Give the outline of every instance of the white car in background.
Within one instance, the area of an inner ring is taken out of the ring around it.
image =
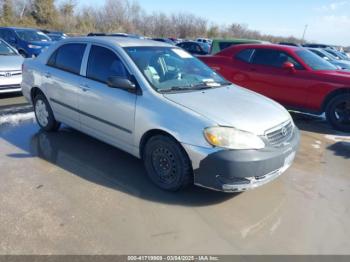
[[[205,43],[211,45],[212,44],[212,40],[211,39],[203,38],[198,38],[197,37],[196,42]]]
[[[4,41],[5,40],[0,39],[0,93],[20,92],[21,88],[20,86],[22,79],[22,65],[24,58],[20,55],[19,55],[17,51]]]

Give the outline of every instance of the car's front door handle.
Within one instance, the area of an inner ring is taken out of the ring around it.
[[[51,78],[51,74],[48,72],[47,72],[43,75],[47,78]]]

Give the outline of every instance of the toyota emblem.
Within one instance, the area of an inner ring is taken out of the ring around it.
[[[12,75],[12,73],[8,72],[6,72],[5,75],[5,77],[11,77]]]
[[[281,134],[285,137],[287,134],[288,133],[286,128],[285,127],[281,129]]]

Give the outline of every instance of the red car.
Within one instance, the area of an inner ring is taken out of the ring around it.
[[[247,88],[271,98],[291,109],[320,115],[325,112],[327,119],[334,128],[343,131],[350,132],[350,71],[345,71],[339,70],[334,66],[311,52],[303,48],[289,46],[266,44],[249,44],[245,45],[239,45],[228,48],[213,56],[204,56],[198,57],[228,80],[240,86]]]

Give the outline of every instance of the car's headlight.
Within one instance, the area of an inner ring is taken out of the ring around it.
[[[229,127],[209,127],[204,130],[204,135],[209,144],[218,147],[230,149],[261,149],[265,147],[265,144],[261,138],[254,134]]]
[[[28,47],[34,49],[38,49],[43,48],[41,46],[33,45],[29,44]]]

